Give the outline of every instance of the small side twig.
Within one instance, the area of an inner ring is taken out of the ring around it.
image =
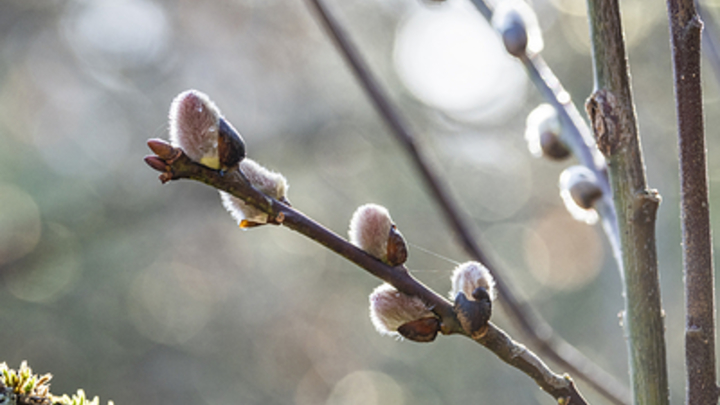
[[[718,403],[718,387],[716,381],[715,348],[715,321],[713,251],[708,196],[708,181],[705,146],[701,76],[701,33],[703,25],[692,0],[667,0],[667,6],[670,25],[672,50],[674,65],[676,108],[677,112],[681,190],[681,210],[685,291],[686,321],[685,331],[686,405],[714,404]]]
[[[391,267],[368,254],[297,210],[262,193],[253,187],[239,170],[235,170],[222,175],[216,171],[194,162],[179,149],[173,148],[162,140],[150,140],[149,145],[159,155],[146,157],[146,163],[156,170],[162,172],[160,179],[163,183],[184,178],[199,181],[217,189],[225,191],[268,214],[272,223],[285,226],[315,241],[349,260],[376,277],[394,286],[397,290],[409,295],[418,297],[429,306],[441,321],[441,332],[446,335],[459,334],[470,337],[460,324],[451,303],[446,299],[428,288],[412,276],[404,266]],[[556,374],[532,352],[512,339],[507,334],[492,323],[488,323],[488,332],[481,337],[474,340],[490,350],[503,361],[521,371],[530,377],[545,391],[560,403],[567,405],[586,405],[587,403],[569,377]]]
[[[503,279],[500,273],[477,243],[456,205],[434,173],[415,141],[415,137],[375,78],[341,26],[335,20],[320,0],[309,1],[373,103],[400,143],[405,148],[422,177],[465,250],[473,258],[483,263],[494,275],[502,304],[515,322],[541,352],[579,378],[585,380],[596,390],[616,404],[622,405],[627,403],[627,390],[610,375],[591,361],[571,345],[558,336],[544,320],[538,318],[526,304],[521,302]]]

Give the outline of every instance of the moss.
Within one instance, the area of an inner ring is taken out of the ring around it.
[[[80,389],[71,397],[67,395],[58,396],[54,395],[50,392],[50,382],[53,376],[48,373],[43,375],[35,374],[24,360],[18,370],[10,369],[6,363],[0,363],[0,405],[99,405],[99,397],[94,397],[91,401],[86,398],[84,390]],[[107,405],[113,405],[111,400]]]

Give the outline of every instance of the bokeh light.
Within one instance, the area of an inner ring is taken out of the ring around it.
[[[536,280],[546,287],[556,290],[576,290],[582,288],[597,277],[603,263],[602,244],[596,229],[587,226],[568,217],[566,212],[559,210],[550,212],[543,217],[527,231],[523,244],[525,251],[525,259],[529,269]]]
[[[129,292],[127,303],[130,316],[139,332],[155,342],[169,344],[180,344],[184,343],[201,331],[211,319],[214,307],[222,297],[208,283],[200,270],[179,263],[168,263],[161,265],[155,265],[138,274]]]
[[[34,250],[40,239],[41,233],[41,221],[39,209],[33,198],[24,191],[13,185],[0,183],[0,207],[4,207],[0,212],[0,227],[3,231],[0,235],[0,266],[20,258]]]
[[[325,403],[328,405],[368,405],[391,404],[403,405],[405,403],[402,388],[387,374],[369,371],[356,371],[339,381],[333,388],[328,399]]]
[[[394,59],[396,68],[402,81],[415,96],[427,105],[437,108],[457,118],[472,121],[498,121],[514,112],[525,95],[527,79],[520,64],[507,54],[497,34],[475,10],[463,3],[452,2],[441,9],[418,9],[399,26],[395,44]]]
[[[74,52],[83,62],[86,67],[100,73],[109,71],[113,74],[120,74],[127,69],[136,69],[155,62],[162,57],[170,38],[170,27],[162,7],[157,3],[147,0],[105,0],[101,1],[76,2],[69,8],[62,25],[66,40]]]
[[[37,254],[27,256],[22,260],[9,264],[2,274],[8,291],[14,296],[20,299],[32,302],[51,302],[56,300],[71,287],[73,282],[79,277],[81,270],[81,264],[80,247],[76,237],[70,230],[59,224],[53,223],[45,223],[46,229]]]

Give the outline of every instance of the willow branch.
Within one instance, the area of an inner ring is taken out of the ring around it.
[[[617,218],[612,199],[612,193],[604,159],[598,150],[591,132],[572,100],[570,95],[540,54],[530,56],[526,54],[518,58],[525,68],[531,81],[544,99],[555,108],[561,121],[563,130],[561,134],[561,139],[581,164],[591,170],[595,175],[603,192],[602,198],[595,204],[595,208],[601,216],[604,229],[620,271],[622,275],[622,260],[619,243],[619,236],[617,224]],[[489,23],[492,19],[494,12],[485,0],[471,0],[479,12]]]
[[[586,105],[599,148],[607,160],[620,233],[625,277],[625,305],[624,322],[627,332],[633,395],[635,404],[660,405],[668,403],[669,399],[663,319],[660,291],[655,238],[655,220],[660,198],[656,191],[648,189],[630,84],[619,6],[617,0],[588,0],[588,12],[592,42],[595,89]]]
[[[701,77],[701,39],[702,23],[692,0],[668,0],[667,4],[671,35],[678,130],[681,191],[681,210],[685,288],[686,324],[685,329],[686,405],[716,404],[718,400],[718,387],[716,383],[715,348],[715,317],[712,242],[708,195],[708,180],[705,147]]]
[[[544,99],[556,108],[561,121],[563,130],[561,135],[563,143],[568,146],[579,162],[593,172],[603,193],[601,198],[596,202],[594,206],[601,218],[604,231],[612,249],[621,278],[623,274],[622,253],[620,247],[620,239],[617,220],[617,215],[613,204],[612,191],[609,181],[605,161],[597,148],[595,141],[589,128],[567,92],[553,72],[540,55],[536,55],[532,57],[524,57],[520,58],[526,69],[531,80]]]
[[[616,404],[622,405],[627,403],[626,389],[610,375],[592,362],[575,348],[556,334],[548,324],[537,316],[527,304],[519,300],[502,277],[501,273],[480,247],[459,210],[442,183],[437,177],[417,144],[408,124],[404,121],[392,103],[389,97],[373,76],[367,65],[343,29],[326,9],[321,0],[309,0],[309,1],[374,105],[400,143],[406,150],[424,181],[439,205],[443,214],[465,250],[472,258],[484,264],[494,275],[501,302],[508,314],[541,353],[589,384],[601,394]]]
[[[190,160],[180,149],[174,148],[160,140],[150,140],[151,149],[163,156],[148,156],[145,161],[155,169],[162,172],[160,179],[163,183],[184,178],[201,182],[217,189],[225,191],[268,214],[270,223],[287,227],[315,241],[357,265],[372,275],[394,286],[397,290],[409,295],[419,297],[437,316],[441,323],[441,332],[446,335],[460,334],[470,338],[469,334],[460,325],[452,305],[448,300],[431,290],[411,275],[404,266],[391,267],[371,256],[299,211],[260,192],[251,185],[240,171],[234,170],[222,175],[218,172]],[[560,403],[571,405],[587,405],[570,378],[556,374],[533,353],[512,339],[507,334],[492,323],[488,323],[488,333],[474,340],[490,350],[503,361],[523,372],[531,378],[544,390]]]

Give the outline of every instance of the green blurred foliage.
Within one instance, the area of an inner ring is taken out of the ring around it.
[[[53,392],[74,392],[78,387],[117,404],[322,404],[553,403],[529,379],[466,338],[441,337],[433,344],[399,342],[377,335],[367,316],[367,296],[379,282],[320,246],[284,228],[268,226],[241,232],[222,208],[216,190],[186,181],[162,185],[142,160],[148,137],[167,137],[166,111],[175,94],[192,87],[208,93],[245,137],[250,157],[288,177],[293,205],[343,236],[354,208],[369,201],[385,205],[410,243],[456,261],[467,260],[403,150],[399,148],[303,2],[243,0],[213,2],[155,1],[6,0],[0,3],[0,292],[0,359],[13,366],[26,359],[38,372],[53,372]],[[504,90],[502,78],[491,80],[486,93],[512,96],[502,112],[441,111],[424,103],[410,91],[392,61],[397,33],[415,13],[443,13],[443,6],[412,0],[372,1],[330,2],[411,123],[438,172],[447,182],[486,247],[517,291],[569,341],[624,382],[627,375],[625,346],[617,315],[623,306],[619,277],[602,230],[572,221],[558,198],[557,177],[566,164],[531,159],[522,139],[526,114],[542,101],[526,81],[514,82],[513,92]],[[649,182],[664,196],[657,227],[673,397],[677,402],[683,393],[682,284],[673,93],[664,3],[639,0],[623,5],[632,74]],[[593,87],[583,3],[538,0],[535,5],[545,33],[545,57],[580,106]],[[716,200],[720,161],[714,158],[718,140],[718,88],[708,67],[704,70],[711,201]],[[454,264],[411,246],[409,266],[418,277],[444,295]],[[501,310],[493,319],[521,339]],[[593,403],[605,403],[581,381],[580,386]],[[496,55],[481,55],[491,65]]]

